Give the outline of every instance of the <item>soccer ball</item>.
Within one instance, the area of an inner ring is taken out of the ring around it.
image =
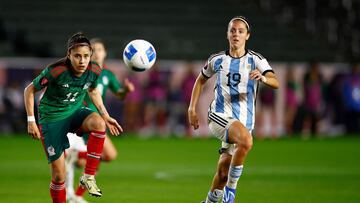
[[[125,48],[123,54],[123,60],[127,67],[134,71],[138,71],[139,72],[147,70],[151,68],[155,62],[156,60],[156,52],[152,44],[145,40],[140,39],[136,39],[128,43]]]

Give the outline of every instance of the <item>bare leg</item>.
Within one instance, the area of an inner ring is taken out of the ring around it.
[[[213,179],[212,185],[211,187],[211,191],[214,191],[214,189],[218,189],[222,190],[226,184],[228,177],[229,166],[230,166],[232,156],[226,153],[224,153],[220,155],[220,157],[218,163],[217,171]]]
[[[228,130],[228,136],[230,143],[235,143],[236,147],[235,152],[232,158],[230,166],[228,175],[228,179],[224,191],[223,203],[235,203],[235,195],[236,191],[237,183],[242,173],[243,168],[243,164],[248,153],[251,150],[253,142],[252,137],[249,132],[245,127],[245,126],[238,121],[233,122]]]
[[[223,194],[223,189],[226,184],[228,177],[228,172],[231,160],[231,155],[230,155],[226,153],[222,153],[219,158],[216,174],[215,174],[213,179],[211,188],[207,195],[205,203],[217,203],[222,198]]]
[[[104,145],[102,156],[102,161],[109,162],[115,160],[117,156],[117,151],[113,143],[110,138],[106,134]]]

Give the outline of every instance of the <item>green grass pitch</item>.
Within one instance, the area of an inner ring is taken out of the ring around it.
[[[267,203],[351,203],[360,202],[360,137],[320,139],[312,139],[305,141],[296,138],[275,140],[255,141],[254,146],[247,159],[242,177],[239,182],[236,202]],[[124,137],[112,138],[119,152],[119,156],[117,160],[111,163],[103,163],[98,174],[97,181],[103,192],[103,197],[96,198],[85,195],[86,199],[92,202],[152,203],[198,203],[205,197],[210,185],[217,164],[219,142],[214,139],[166,139],[154,138],[143,140],[130,136]],[[0,171],[0,202],[29,203],[50,202],[49,189],[50,171],[40,141],[36,141],[27,136],[0,136],[0,154],[1,158]],[[81,170],[77,170],[78,177]]]

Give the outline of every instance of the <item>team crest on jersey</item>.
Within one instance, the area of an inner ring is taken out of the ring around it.
[[[251,70],[251,64],[248,64],[247,67],[248,70]]]
[[[108,85],[109,81],[108,77],[104,76],[103,79],[103,83],[106,85]]]
[[[56,154],[55,151],[54,147],[53,146],[49,146],[47,149],[48,155],[50,156],[54,156]]]
[[[92,83],[88,82],[84,85],[83,89],[88,89],[91,84]]]
[[[40,81],[40,85],[42,86],[46,86],[48,83],[48,79],[46,77],[42,77]]]

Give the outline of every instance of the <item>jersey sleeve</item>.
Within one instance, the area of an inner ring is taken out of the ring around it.
[[[92,88],[96,88],[100,81],[99,81],[101,77],[100,77],[102,70],[102,69],[96,62],[92,61],[90,63],[90,69],[95,78],[92,83],[91,83],[89,87]]]
[[[208,78],[212,77],[215,73],[213,66],[213,64],[211,60],[209,59],[211,58],[209,58],[204,66],[201,71],[202,75],[206,78]]]
[[[119,90],[120,88],[121,90],[122,86],[121,84],[113,73],[109,71],[109,86],[110,90],[114,93],[117,93]]]
[[[265,75],[267,71],[268,72],[274,72],[273,70],[266,59],[262,57],[255,57],[255,67],[260,71],[262,75]]]
[[[89,87],[93,89],[96,88],[99,83],[100,77],[96,76],[96,78],[91,84]]]
[[[52,74],[51,76],[49,68],[47,68],[43,70],[32,82],[36,90],[38,90],[38,91],[48,86],[49,84],[53,79]]]

